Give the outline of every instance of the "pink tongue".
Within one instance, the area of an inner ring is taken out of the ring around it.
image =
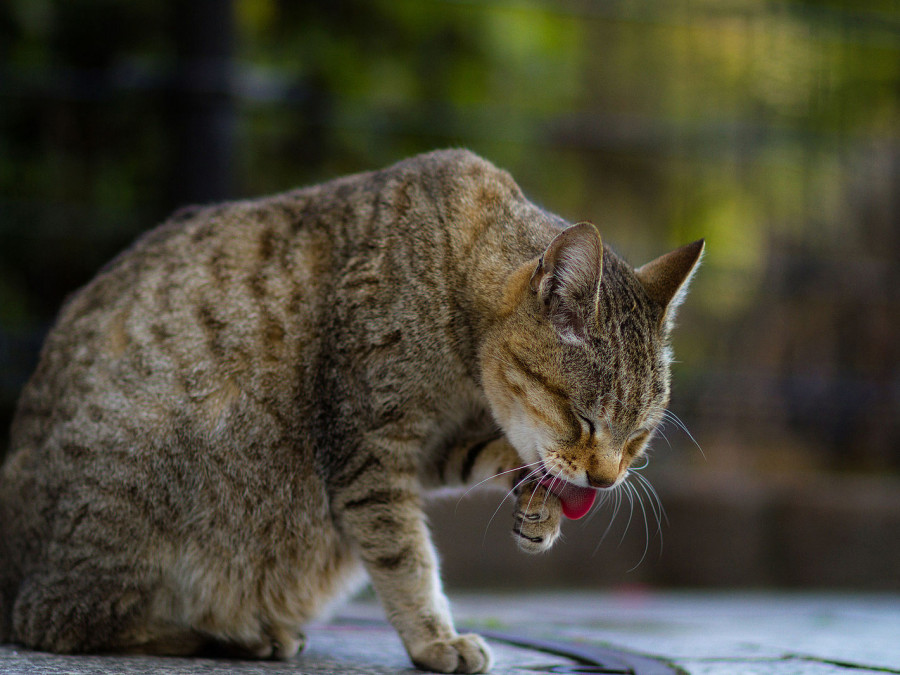
[[[587,514],[594,502],[597,490],[590,488],[583,488],[559,479],[554,480],[551,476],[546,476],[539,482],[544,485],[561,500],[564,515],[569,519],[576,520]]]

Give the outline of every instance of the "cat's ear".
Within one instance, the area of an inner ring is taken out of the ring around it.
[[[602,273],[603,247],[599,232],[592,223],[580,223],[566,229],[553,239],[541,257],[531,277],[530,288],[536,293],[544,311],[564,341],[576,343],[585,338],[590,321],[597,321],[599,290]]]
[[[686,295],[687,288],[702,256],[706,241],[701,239],[662,256],[644,265],[636,270],[636,274],[651,300],[662,309],[661,323],[666,329],[670,328],[674,319],[674,314]]]

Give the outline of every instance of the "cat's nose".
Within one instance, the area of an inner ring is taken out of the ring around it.
[[[586,472],[589,485],[594,488],[609,488],[615,483],[616,477],[610,478],[602,475],[589,472]]]

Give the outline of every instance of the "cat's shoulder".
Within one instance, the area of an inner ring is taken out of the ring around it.
[[[495,171],[499,170],[492,163],[470,150],[463,148],[446,148],[423,153],[412,157],[399,163],[399,165],[406,165],[428,167],[439,169],[457,169],[463,172],[474,172]]]
[[[522,202],[526,200],[518,185],[509,173],[468,149],[442,149],[418,155],[394,166],[404,172],[413,172],[432,198],[462,208],[466,211],[482,209],[489,210],[504,202]]]
[[[499,168],[489,161],[470,150],[462,148],[449,148],[436,150],[418,155],[397,164],[396,166],[415,171],[419,171],[422,175],[430,175],[451,183],[494,181],[516,185],[509,173]]]

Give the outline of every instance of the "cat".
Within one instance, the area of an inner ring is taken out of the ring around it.
[[[438,672],[487,672],[491,651],[479,636],[456,634],[422,509],[423,496],[436,487],[494,481],[515,493],[513,535],[526,552],[544,551],[558,538],[561,517],[580,518],[599,492],[619,485],[661,421],[669,399],[669,334],[675,312],[704,249],[701,239],[634,270],[605,246],[592,223],[570,224],[530,203],[510,176],[467,150],[448,150],[417,156],[380,171],[360,174],[267,198],[185,209],[137,240],[65,303],[18,404],[0,483],[0,639],[55,652],[198,653],[214,644],[260,658],[290,658],[303,647],[302,626],[368,577],[415,666]]]

